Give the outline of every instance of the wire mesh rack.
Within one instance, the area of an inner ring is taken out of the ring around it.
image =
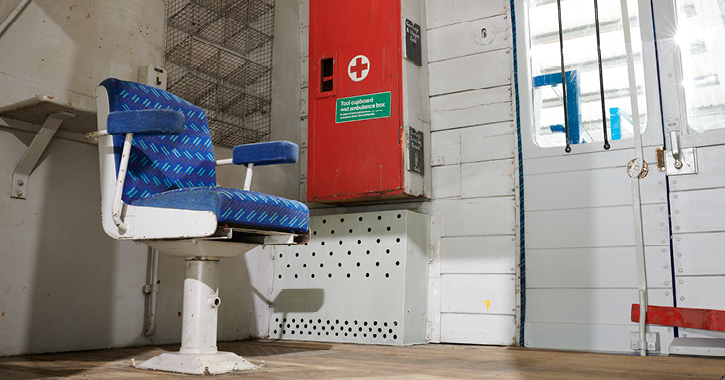
[[[212,140],[216,145],[228,147],[249,143],[268,141],[271,127],[271,81],[274,14],[274,0],[167,0],[165,63],[168,75],[168,90],[205,110],[209,123]]]

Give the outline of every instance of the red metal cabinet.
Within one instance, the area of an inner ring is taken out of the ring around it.
[[[424,112],[419,110],[421,101],[427,104],[427,68],[403,58],[406,18],[409,25],[416,24],[420,45],[422,6],[414,5],[412,15],[402,15],[408,7],[395,0],[365,0],[351,1],[329,0],[310,0],[309,120],[307,201],[332,202],[401,198],[425,196],[425,167],[427,150],[422,143],[429,139],[422,132],[426,129],[427,105]],[[402,108],[405,100],[416,104],[412,108],[419,114],[415,121],[407,122],[409,112]],[[420,134],[411,153],[411,130]],[[408,89],[406,75],[414,79],[414,89]],[[406,156],[420,155],[409,163]],[[411,91],[415,94],[409,99],[403,98]]]

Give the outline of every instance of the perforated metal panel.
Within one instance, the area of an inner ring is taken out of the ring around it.
[[[330,342],[348,342],[393,345],[407,345],[425,342],[426,334],[428,242],[429,216],[408,211],[386,211],[382,212],[316,216],[310,219],[312,238],[306,245],[282,247],[276,249],[273,302],[269,336],[275,338]]]

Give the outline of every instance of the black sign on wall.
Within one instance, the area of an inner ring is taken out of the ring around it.
[[[404,57],[419,66],[423,65],[422,64],[421,34],[421,29],[419,25],[405,18],[405,53]]]
[[[408,149],[409,157],[409,170],[424,175],[424,135],[423,131],[418,131],[411,127],[409,129]]]

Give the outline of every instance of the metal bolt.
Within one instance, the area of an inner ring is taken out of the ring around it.
[[[684,280],[680,279],[679,282],[679,284],[684,284]]]
[[[680,298],[681,301],[684,301],[685,299],[684,295],[683,297],[682,295]]]
[[[664,253],[666,252],[666,248],[662,248],[661,252]]]
[[[16,192],[18,196],[22,196],[23,194],[24,193],[20,190],[17,190]]]
[[[674,195],[673,196],[674,199],[678,199],[678,195],[676,194]]]
[[[665,296],[669,296],[670,292],[669,294],[669,291],[665,291]]]
[[[676,214],[679,214],[679,210],[677,208],[675,211]]]
[[[678,183],[677,180],[673,180],[673,184],[677,184]]]
[[[678,257],[682,257],[682,253],[678,253],[677,255]]]
[[[664,284],[665,286],[669,286],[670,282],[669,284],[669,281],[665,281]]]
[[[681,241],[681,237],[677,237],[676,239],[677,241]]]
[[[684,272],[683,271],[683,268],[679,268],[678,271],[680,273]]]
[[[18,179],[18,184],[19,186],[23,186],[24,185],[24,181],[20,179],[19,181]]]
[[[660,210],[664,210],[664,206],[660,206],[659,210],[660,208]]]

